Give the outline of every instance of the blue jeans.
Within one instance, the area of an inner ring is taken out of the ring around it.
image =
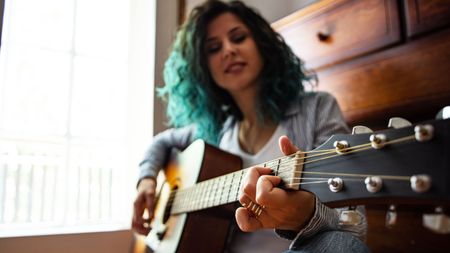
[[[355,252],[362,253],[370,252],[367,246],[359,239],[347,232],[335,231],[328,231],[317,234],[308,240],[301,242],[301,245],[295,246],[290,250],[283,252],[286,253],[317,253],[321,252],[326,253],[326,252],[341,253]]]

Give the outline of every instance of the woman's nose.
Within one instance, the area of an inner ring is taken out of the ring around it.
[[[223,44],[223,56],[224,58],[235,55],[237,51],[237,50],[234,44],[229,41],[225,41]]]

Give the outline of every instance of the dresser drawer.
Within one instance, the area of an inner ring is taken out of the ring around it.
[[[404,0],[405,10],[406,23],[408,36],[412,37],[420,34],[426,32],[438,29],[443,27],[450,26],[450,1],[446,0]]]
[[[325,0],[301,10],[274,23],[273,26],[284,38],[294,51],[294,53],[304,60],[307,68],[315,69],[374,51],[381,48],[400,42],[399,14],[397,1],[385,0],[347,0],[331,1]]]
[[[404,117],[414,122],[432,119],[441,108],[450,104],[450,77],[449,73],[450,67],[450,28],[439,32],[393,48],[325,69],[317,71],[319,81],[318,90],[327,91],[336,97],[341,108],[347,123],[351,125],[358,124],[386,123],[387,118],[395,116]]]

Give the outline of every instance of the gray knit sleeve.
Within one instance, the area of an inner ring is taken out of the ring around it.
[[[195,135],[195,127],[193,126],[189,126],[181,128],[172,128],[160,133],[154,137],[146,152],[145,152],[143,160],[140,162],[139,167],[140,171],[139,176],[139,181],[144,178],[156,177],[160,169],[164,167],[168,160],[170,156],[172,148],[176,148],[180,150],[184,150],[193,140]]]
[[[338,104],[335,98],[331,94],[323,92],[319,92],[321,93],[317,93],[317,97],[315,115],[315,120],[314,133],[313,148],[317,147],[325,142],[329,138],[335,134],[345,134],[350,132],[348,127],[344,120],[342,113]]]
[[[303,112],[302,117],[305,121],[302,126],[309,131],[301,133],[304,138],[303,143],[299,143],[308,148],[314,148],[321,145],[334,134],[342,134],[349,133],[349,129],[344,120],[341,111],[335,98],[330,94],[323,92],[319,92],[307,98],[303,104]],[[358,206],[355,210],[361,219],[359,223],[354,225],[346,225],[340,221],[340,213],[348,208],[333,209],[326,206],[316,197],[315,213],[309,222],[300,232],[283,230],[276,230],[276,233],[280,236],[287,239],[294,240],[291,246],[301,244],[304,240],[313,236],[323,231],[347,231],[364,241],[367,231],[367,223],[365,215],[365,210],[363,206]]]
[[[346,231],[357,237],[363,241],[365,240],[367,228],[367,223],[365,215],[365,210],[363,206],[358,206],[355,211],[360,218],[360,222],[358,224],[350,225],[343,224],[340,219],[340,213],[349,209],[347,208],[341,208],[333,209],[322,204],[318,198],[316,198],[315,211],[313,216],[305,227],[298,232],[294,231],[276,229],[275,231],[280,237],[293,240],[292,245],[300,245],[305,240],[323,231]]]

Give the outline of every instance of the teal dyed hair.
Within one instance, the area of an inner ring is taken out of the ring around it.
[[[283,119],[284,113],[293,102],[298,103],[304,90],[302,81],[309,80],[303,69],[303,64],[284,41],[259,14],[241,2],[237,1],[226,3],[219,1],[207,1],[206,3],[195,8],[178,32],[169,57],[165,64],[164,73],[165,86],[159,90],[159,95],[167,100],[167,112],[171,126],[180,127],[196,123],[198,138],[202,138],[211,143],[217,144],[220,131],[225,120],[229,115],[233,116],[238,120],[242,120],[242,114],[229,93],[214,82],[207,65],[207,56],[204,45],[207,26],[213,19],[222,13],[229,12],[237,16],[250,30],[265,63],[261,75],[261,85],[257,102],[258,115],[260,120],[269,119],[278,123]]]

